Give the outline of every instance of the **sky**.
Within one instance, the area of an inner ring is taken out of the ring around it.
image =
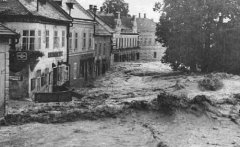
[[[146,13],[147,18],[152,19],[156,22],[158,22],[160,14],[156,12],[153,11],[154,3],[162,0],[125,0],[125,2],[129,4],[129,14],[134,15],[136,15],[138,18],[139,13],[141,13],[141,17],[143,17],[144,13]],[[100,7],[105,0],[78,0],[79,3],[86,9],[88,9],[90,4],[95,5],[97,5],[99,9]]]

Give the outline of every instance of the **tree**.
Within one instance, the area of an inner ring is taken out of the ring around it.
[[[162,62],[169,63],[175,69],[182,67],[190,68],[190,70],[195,71],[197,66],[204,72],[219,71],[240,72],[240,49],[240,37],[238,37],[240,34],[239,30],[240,28],[240,0],[164,0],[164,3],[155,3],[154,11],[161,12],[160,20],[157,26],[156,34],[157,36],[157,40],[167,48],[164,57],[162,58]],[[236,68],[229,68],[234,65]]]
[[[102,4],[104,5],[102,6],[104,11],[109,13],[113,13],[116,17],[117,16],[117,12],[120,12],[121,16],[127,16],[129,12],[129,6],[127,2],[126,4],[124,0],[104,0],[106,1]]]

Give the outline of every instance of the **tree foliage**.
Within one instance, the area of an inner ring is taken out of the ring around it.
[[[104,1],[102,8],[103,6],[103,9],[105,12],[112,13],[116,16],[117,16],[117,12],[120,12],[121,16],[127,16],[129,12],[129,7],[128,3],[127,3],[123,0],[105,0],[105,3]]]
[[[164,3],[156,3],[153,11],[157,11],[161,13],[160,21],[157,25],[157,29],[156,33],[157,37],[157,41],[161,43],[167,48],[164,57],[162,58],[162,62],[169,63],[174,69],[178,69],[181,67],[185,67],[189,68],[194,72],[198,66],[203,72],[221,71],[226,72],[240,72],[240,1],[238,0],[164,0]]]

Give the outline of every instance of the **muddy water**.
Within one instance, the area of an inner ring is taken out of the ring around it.
[[[240,130],[238,126],[226,120],[210,120],[208,117],[204,116],[197,117],[191,114],[187,114],[184,112],[178,112],[171,116],[162,114],[157,112],[139,112],[139,111],[113,119],[106,119],[94,121],[80,121],[71,123],[59,124],[27,124],[22,126],[4,127],[0,129],[0,147],[14,146],[21,147],[25,146],[44,147],[156,147],[159,142],[163,141],[171,147],[213,147],[217,146],[230,147],[236,147],[240,142]]]

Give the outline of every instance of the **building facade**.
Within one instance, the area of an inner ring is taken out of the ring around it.
[[[0,95],[0,119],[3,118],[6,113],[6,107],[7,101],[9,98],[9,58],[9,53],[10,49],[14,49],[15,45],[16,41],[17,42],[16,38],[18,38],[18,34],[6,27],[0,23],[0,72]]]
[[[70,85],[73,87],[80,87],[84,86],[89,82],[93,80],[95,75],[94,66],[94,59],[95,61],[94,52],[94,18],[90,15],[88,11],[83,8],[77,1],[71,1],[73,6],[69,9],[68,4],[69,0],[55,0],[61,8],[73,18],[73,24],[70,28],[69,39],[69,47],[70,51],[69,53],[70,75]]]
[[[20,77],[17,79],[10,79],[10,97],[16,99],[34,97],[34,93],[45,92],[53,92],[69,81],[69,75],[68,60],[67,56],[68,52],[67,44],[67,36],[70,24],[72,20],[70,16],[59,8],[56,4],[49,0],[37,1],[39,0],[7,0],[5,1],[0,1],[0,20],[5,25],[20,34],[20,38],[15,50],[10,53],[11,62],[10,63],[10,77]]]
[[[96,15],[96,6],[94,11],[94,6],[90,5],[88,10],[92,16],[93,16],[96,23],[95,26],[94,32],[95,46],[94,44],[95,52],[95,73],[96,77],[103,75],[110,67],[111,59],[112,40],[112,35],[114,32],[114,30],[104,22],[101,18]]]
[[[104,12],[100,11],[97,15],[109,26],[114,30],[114,33],[112,33],[112,46],[111,59],[111,63],[117,62],[134,61],[138,60],[139,58],[139,35],[137,32],[137,25],[136,18],[135,16],[131,17],[121,17],[119,12],[117,18],[112,14],[108,14]]]
[[[139,18],[137,18],[137,32],[138,32],[140,36],[139,37],[140,43],[139,41],[140,49],[140,60],[155,61],[160,61],[165,51],[165,49],[160,43],[156,41],[156,34],[155,36],[156,28],[156,24],[152,19],[148,19],[145,13],[143,18],[141,18],[141,14],[139,12]]]

